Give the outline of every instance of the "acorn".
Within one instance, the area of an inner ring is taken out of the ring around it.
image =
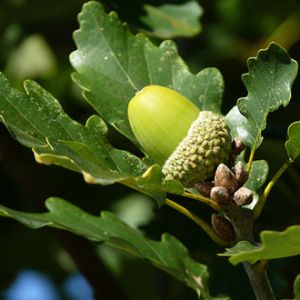
[[[210,197],[211,191],[214,186],[214,184],[210,181],[201,181],[203,182],[199,182],[195,184],[195,187],[198,192],[202,195],[206,197]]]
[[[230,202],[230,196],[228,191],[227,188],[220,186],[216,186],[211,189],[210,198],[214,201],[218,203],[219,205],[224,206],[228,205]]]
[[[135,136],[146,154],[162,166],[162,170],[166,180],[175,179],[179,181],[186,187],[192,187],[197,183],[206,180],[212,176],[216,168],[220,163],[225,162],[229,159],[231,148],[231,138],[229,128],[225,122],[223,117],[211,111],[202,111],[190,101],[182,95],[175,91],[165,87],[156,85],[151,85],[145,87],[132,98],[128,106],[128,116],[130,125]]]

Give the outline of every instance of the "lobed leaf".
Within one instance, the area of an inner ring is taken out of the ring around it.
[[[260,233],[261,241],[261,246],[255,246],[246,241],[242,241],[232,248],[228,249],[225,253],[219,255],[224,256],[230,256],[229,261],[234,265],[246,261],[253,263],[263,259],[274,259],[300,255],[300,241],[299,237],[300,233],[300,225],[289,226],[285,231],[280,232],[274,231],[263,231]]]
[[[161,241],[157,241],[151,240],[145,237],[138,231],[130,227],[116,216],[112,213],[106,211],[101,213],[101,216],[96,216],[89,214],[77,207],[60,198],[49,198],[46,202],[46,206],[50,212],[42,213],[26,213],[10,209],[0,205],[0,215],[16,219],[16,220],[29,227],[37,229],[46,226],[51,226],[66,230],[82,236],[95,242],[104,242],[113,247],[146,260],[179,280],[196,291],[204,299],[211,299],[207,285],[209,274],[206,266],[197,262],[192,259],[184,245],[174,237],[168,234],[163,234]]]
[[[296,160],[300,154],[300,121],[298,121],[291,124],[288,129],[288,139],[285,143],[285,147],[289,158],[292,162]]]
[[[0,115],[3,122],[18,141],[24,145],[33,149],[37,161],[46,164],[55,164],[82,173],[87,183],[110,184],[116,182],[125,182],[132,187],[157,199],[160,204],[165,200],[165,191],[182,194],[183,188],[179,182],[164,182],[160,167],[156,166],[156,173],[150,172],[145,173],[149,166],[137,157],[128,152],[113,148],[107,139],[107,126],[99,116],[91,116],[84,125],[73,120],[65,113],[57,100],[33,81],[25,81],[25,87],[26,93],[20,92],[12,88],[4,75],[0,73]]]
[[[204,69],[196,75],[191,74],[183,61],[178,54],[175,44],[170,41],[165,41],[158,47],[142,34],[134,36],[129,30],[126,24],[122,24],[115,13],[106,14],[102,6],[98,2],[92,1],[85,4],[79,16],[80,29],[74,33],[74,39],[78,49],[70,55],[70,60],[76,71],[73,75],[73,79],[84,91],[84,96],[102,118],[131,140],[137,143],[130,127],[127,115],[127,109],[128,103],[135,93],[147,85],[156,84],[171,88],[179,92],[203,109],[215,110],[219,112],[223,90],[223,80],[219,71],[214,68]]]
[[[250,58],[248,61],[249,73],[243,75],[242,78],[248,92],[247,96],[239,99],[237,105],[240,112],[247,120],[240,125],[237,129],[238,133],[246,144],[251,148],[258,148],[262,141],[262,137],[261,133],[266,127],[266,120],[269,113],[278,109],[281,105],[286,106],[290,100],[291,96],[291,86],[296,77],[298,67],[297,62],[291,59],[285,50],[275,43],[271,43],[269,47],[265,50],[260,50],[256,58]]]
[[[177,5],[171,4],[166,4],[156,7],[149,5],[144,5],[145,11],[147,12],[147,16],[141,17],[142,21],[146,24],[153,30],[153,34],[158,37],[164,39],[170,39],[176,37],[191,37],[197,34],[201,31],[201,25],[198,18],[202,15],[202,9],[199,4],[195,1],[190,1],[185,3]]]

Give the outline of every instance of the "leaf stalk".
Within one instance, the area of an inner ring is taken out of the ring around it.
[[[248,172],[246,173],[250,173],[251,168],[255,153],[256,149],[253,147],[251,150],[249,158],[247,165],[246,171]]]
[[[267,199],[272,189],[281,176],[291,164],[291,161],[288,159],[280,168],[275,174],[268,184],[267,185],[260,197],[260,198],[254,209],[254,219],[257,219],[260,215]]]
[[[220,206],[214,201],[213,201],[210,199],[201,195],[189,193],[190,192],[183,192],[182,196],[199,201],[209,206],[215,210],[218,211],[220,210]]]
[[[218,236],[210,225],[209,225],[202,219],[190,211],[186,208],[175,202],[169,199],[165,199],[165,204],[181,213],[196,223],[201,229],[205,231],[208,236],[215,242],[220,245],[225,247],[230,245],[229,244],[229,243]]]

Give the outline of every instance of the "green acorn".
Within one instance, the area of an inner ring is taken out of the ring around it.
[[[133,97],[129,103],[128,110],[129,121],[134,134],[145,152],[158,163],[162,166],[162,171],[166,179],[177,179],[186,187],[193,187],[195,183],[203,181],[212,176],[217,166],[222,162],[226,162],[229,158],[231,147],[231,140],[229,129],[224,120],[220,115],[209,111],[202,111],[186,98],[180,94],[168,88],[156,85],[151,85],[144,88]]]

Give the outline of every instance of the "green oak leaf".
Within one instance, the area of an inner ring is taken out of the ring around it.
[[[195,75],[190,73],[188,68],[178,54],[175,44],[171,41],[165,41],[158,47],[142,34],[134,36],[129,30],[126,24],[122,23],[114,12],[107,14],[98,2],[93,1],[85,4],[82,11],[79,15],[80,28],[74,34],[74,38],[77,48],[70,56],[70,60],[76,71],[73,75],[73,79],[84,91],[85,98],[103,119],[134,142],[137,143],[129,124],[127,110],[128,103],[135,93],[147,85],[156,84],[168,87],[178,91],[204,110],[207,109],[219,112],[223,91],[223,78],[219,71],[214,68],[205,69]]]
[[[251,203],[245,206],[246,207],[250,209],[254,209],[259,199],[259,191],[267,180],[269,170],[268,163],[264,160],[256,160],[258,161],[253,161],[248,179],[244,185],[244,187],[245,187],[253,191],[253,199]]]
[[[113,213],[106,211],[101,213],[101,217],[89,214],[77,207],[60,198],[49,198],[46,202],[46,206],[50,212],[40,213],[27,213],[14,210],[8,208],[0,205],[0,216],[10,217],[29,227],[36,229],[46,226],[50,226],[69,231],[78,235],[82,236],[95,242],[104,242],[113,247],[147,261],[176,278],[184,284],[195,290],[202,299],[211,299],[207,285],[209,274],[206,266],[197,262],[192,259],[184,245],[174,237],[168,234],[163,234],[161,241],[155,241],[147,238],[138,231],[132,228],[121,220]]]
[[[253,191],[257,191],[263,186],[267,179],[269,169],[267,161],[263,160],[256,160],[258,161],[253,161],[250,172],[249,177],[247,181],[244,185],[244,186]]]
[[[285,143],[285,147],[289,158],[292,162],[295,161],[300,154],[300,121],[298,121],[291,124],[288,129],[288,139]]]
[[[142,21],[146,24],[153,30],[153,34],[158,37],[164,39],[171,39],[177,37],[191,37],[201,32],[201,25],[199,19],[203,13],[202,9],[199,4],[195,1],[190,1],[185,3],[177,5],[171,4],[164,4],[158,7],[156,7],[149,5],[144,5],[145,11],[147,12],[147,16],[141,17]]]
[[[238,263],[247,261],[251,263],[255,263],[259,260],[266,259],[275,259],[293,256],[300,255],[300,225],[289,226],[285,231],[280,232],[276,231],[262,231],[260,234],[261,242],[261,246],[255,246],[246,241],[242,241],[232,248],[228,249],[225,253],[219,254],[222,256],[230,256],[229,261],[234,265],[238,264]]]
[[[55,164],[82,173],[87,183],[110,184],[117,182],[125,183],[131,187],[155,198],[160,204],[164,202],[166,192],[173,192],[177,194],[182,194],[183,188],[179,182],[164,181],[162,176],[160,167],[156,165],[154,173],[147,170],[150,166],[129,152],[113,148],[107,139],[107,126],[99,116],[91,116],[84,125],[73,120],[65,113],[57,100],[33,81],[26,81],[24,85],[26,93],[15,90],[0,72],[0,119],[7,127],[13,136],[22,144],[33,149],[37,162],[47,164]]]
[[[246,124],[247,120],[246,117],[241,114],[237,106],[234,106],[227,114],[225,117],[225,119],[230,129],[231,136],[234,138],[239,137],[238,128],[242,128],[247,125]]]
[[[250,58],[248,61],[249,73],[242,75],[243,82],[247,89],[248,93],[246,97],[239,99],[237,105],[241,113],[247,120],[240,125],[237,130],[246,145],[255,149],[259,147],[262,141],[262,137],[261,132],[266,128],[266,120],[269,113],[278,109],[281,105],[286,106],[291,98],[291,86],[297,74],[297,62],[291,59],[285,50],[275,43],[271,43],[269,47],[265,50],[260,50],[256,58]]]
[[[300,275],[298,275],[295,280],[294,283],[294,292],[295,300],[300,300]]]

